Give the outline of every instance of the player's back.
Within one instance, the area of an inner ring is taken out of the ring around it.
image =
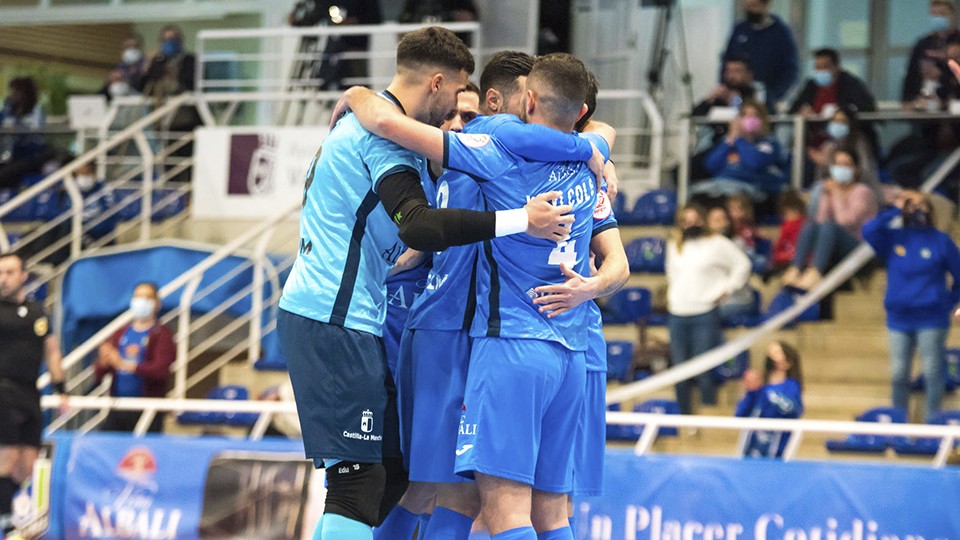
[[[470,174],[478,179],[488,210],[504,210],[521,207],[531,198],[550,191],[559,191],[563,195],[555,204],[572,204],[575,221],[568,240],[559,244],[522,234],[501,237],[485,243],[479,257],[477,287],[477,313],[471,333],[475,336],[526,338],[556,341],[571,349],[585,350],[588,309],[583,306],[549,320],[533,303],[536,287],[561,283],[566,279],[559,268],[561,263],[583,275],[589,275],[589,246],[597,197],[595,178],[584,162],[530,162],[513,155],[494,138],[477,133],[487,129],[481,121],[474,121],[469,126],[474,133],[447,135],[448,167]]]
[[[340,120],[324,141],[308,172],[300,221],[300,252],[284,288],[280,307],[293,313],[316,320],[381,335],[386,306],[386,279],[388,271],[403,250],[396,228],[383,208],[375,191],[380,179],[405,169],[419,175],[423,166],[422,158],[363,129],[354,115],[349,114]]]

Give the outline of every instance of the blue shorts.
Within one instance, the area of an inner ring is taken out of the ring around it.
[[[397,373],[401,436],[401,445],[410,480],[420,482],[452,483],[466,481],[454,473],[457,431],[462,411],[470,354],[471,339],[466,331],[407,330],[403,334]]]
[[[605,400],[606,386],[606,372],[596,371],[587,371],[584,399],[584,405],[575,440],[573,490],[574,496],[601,496],[603,489],[603,473],[606,439],[606,404]]]
[[[380,463],[384,457],[400,458],[399,430],[396,403],[396,389],[387,367],[382,339],[372,334],[312,320],[280,309],[278,316],[278,332],[282,351],[287,361],[289,375],[292,383],[301,426],[306,457],[312,459],[317,467],[322,467],[323,458],[362,463]]]
[[[555,342],[528,339],[476,338],[473,343],[462,416],[458,430],[456,473],[471,478],[477,472],[531,485],[538,490],[556,493],[571,492],[574,442],[581,413],[585,383],[585,353],[569,350]]]

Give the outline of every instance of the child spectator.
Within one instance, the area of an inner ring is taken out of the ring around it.
[[[782,194],[779,200],[780,215],[782,220],[777,239],[774,245],[771,265],[770,274],[780,273],[788,267],[795,256],[800,233],[806,218],[806,204],[799,192],[792,190]]]
[[[769,345],[762,378],[756,370],[750,369],[744,373],[743,380],[745,395],[737,405],[735,415],[739,417],[780,418],[798,418],[803,414],[802,391],[802,378],[799,353],[792,347],[780,341],[774,341]],[[781,457],[789,438],[789,433],[772,431],[758,431],[749,433],[744,449],[744,455],[751,457]]]

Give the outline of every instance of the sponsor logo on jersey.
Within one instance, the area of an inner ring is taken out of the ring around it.
[[[606,193],[600,190],[597,194],[597,204],[594,213],[594,219],[600,221],[608,218],[612,212],[612,207],[609,199]]]
[[[464,145],[471,148],[481,148],[487,145],[491,140],[489,135],[483,134],[470,134],[458,133],[457,136]]]

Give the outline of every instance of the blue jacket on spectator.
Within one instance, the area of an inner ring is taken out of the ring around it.
[[[749,183],[767,193],[778,193],[785,182],[783,175],[776,168],[780,161],[781,150],[778,142],[772,137],[763,137],[754,144],[742,138],[737,138],[732,145],[725,139],[715,146],[708,155],[705,162],[706,169],[717,179],[734,179]],[[740,158],[731,163],[729,156],[735,153]]]
[[[784,382],[776,384],[768,384],[757,390],[749,392],[738,402],[735,415],[739,417],[780,418],[799,418],[803,412],[801,385],[796,379],[788,378]],[[770,431],[759,431],[751,433],[745,449],[745,455],[756,457],[780,457],[789,439],[789,433]]]
[[[890,329],[905,332],[924,329],[949,328],[951,312],[960,300],[960,250],[947,234],[933,227],[915,228],[894,227],[891,222],[900,215],[900,210],[895,208],[884,211],[863,226],[862,235],[887,267],[888,280],[884,303],[887,313],[887,325]],[[953,280],[952,286],[948,289],[946,283],[946,273],[951,273]]]
[[[0,128],[14,130],[22,130],[21,133],[3,135],[0,144],[0,151],[4,154],[3,158],[10,161],[24,159],[31,159],[41,156],[46,146],[43,135],[39,133],[31,133],[31,131],[38,131],[45,126],[45,114],[42,107],[38,105],[28,114],[22,117],[17,117],[13,112],[8,101],[0,112]]]
[[[775,111],[775,104],[785,97],[798,80],[799,74],[798,50],[790,28],[777,16],[771,14],[772,23],[761,28],[756,27],[748,21],[742,21],[735,25],[726,49],[724,56],[732,53],[746,57],[756,80],[762,82],[766,88],[766,106],[771,111]]]

